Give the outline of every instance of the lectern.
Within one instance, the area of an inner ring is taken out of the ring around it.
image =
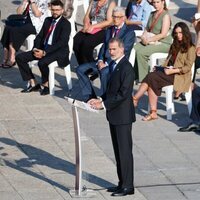
[[[76,167],[75,185],[75,189],[70,191],[71,196],[77,198],[77,197],[86,198],[91,197],[97,195],[91,190],[86,189],[88,188],[83,188],[82,185],[82,155],[81,140],[81,136],[78,111],[80,109],[86,110],[89,112],[93,112],[97,113],[100,111],[91,108],[89,104],[76,100],[66,97],[65,98],[70,105],[71,105],[72,111],[73,120],[74,128],[75,145]]]

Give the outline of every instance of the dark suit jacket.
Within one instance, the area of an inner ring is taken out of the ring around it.
[[[67,66],[65,65],[69,64],[69,48],[68,43],[71,31],[71,25],[69,21],[63,17],[61,17],[61,18],[58,22],[55,28],[52,41],[52,45],[48,47],[45,51],[47,56],[55,56],[57,59],[59,66],[62,67]],[[49,17],[45,19],[45,20],[41,30],[37,36],[34,42],[34,48],[44,49],[44,41],[47,33],[52,21],[52,17]]]
[[[121,39],[123,41],[125,49],[125,55],[128,59],[129,58],[131,50],[133,47],[135,40],[135,34],[134,30],[131,26],[127,26],[125,23],[119,32],[117,36],[117,38]],[[109,64],[111,60],[108,48],[109,42],[109,41],[112,37],[114,26],[112,26],[106,30],[105,39],[104,38],[104,43],[101,48],[98,56],[98,60],[102,60],[108,62]]]
[[[123,57],[120,61],[116,66],[114,71],[112,72],[108,85],[106,93],[102,96],[106,110],[107,121],[108,120],[110,124],[115,125],[129,124],[135,121],[135,112],[133,103],[132,99],[132,95],[134,79],[134,71],[131,64],[129,62],[126,57]]]

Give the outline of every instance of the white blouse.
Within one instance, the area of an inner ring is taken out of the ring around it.
[[[49,4],[50,0],[35,0],[35,2],[38,8],[42,13],[43,14],[39,17],[36,17],[33,13],[32,8],[31,10],[31,5],[29,8],[29,12],[32,23],[35,28],[37,33],[39,33],[39,32],[42,27],[44,21],[46,17],[47,17],[51,14],[49,14],[50,12],[48,6],[48,2]]]

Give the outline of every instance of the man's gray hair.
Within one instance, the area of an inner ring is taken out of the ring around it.
[[[117,42],[119,47],[122,48],[124,48],[124,44],[122,40],[118,38],[114,37],[115,38],[111,38],[109,41],[109,45],[111,43]]]
[[[125,8],[123,7],[118,6],[113,9],[113,13],[118,12],[123,13],[124,17],[125,15]]]

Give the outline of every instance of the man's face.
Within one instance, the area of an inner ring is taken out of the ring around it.
[[[112,60],[116,60],[120,58],[124,55],[124,48],[121,47],[120,49],[118,42],[111,42],[113,43],[109,43],[109,52]]]
[[[114,12],[112,18],[113,16],[113,24],[118,27],[120,27],[125,21],[125,17],[124,13],[120,12]]]
[[[60,17],[63,13],[64,9],[60,6],[56,6],[52,5],[51,8],[52,17],[56,19]]]

